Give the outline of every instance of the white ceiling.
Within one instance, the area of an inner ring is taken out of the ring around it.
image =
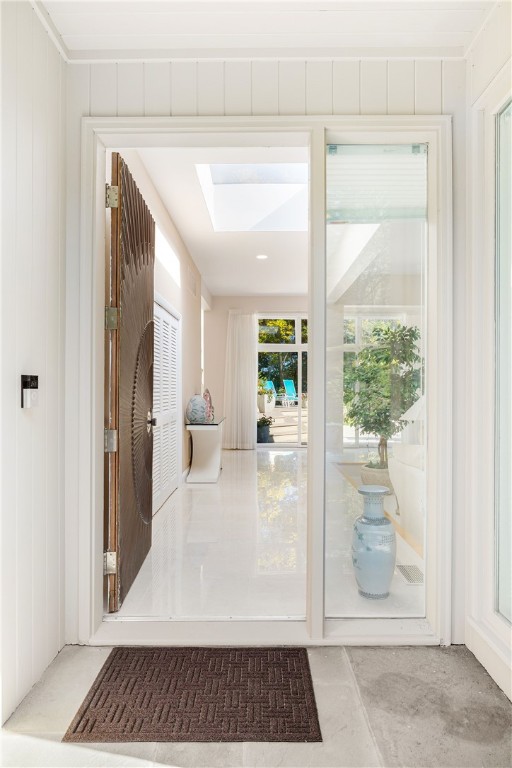
[[[277,57],[326,58],[355,55],[381,56],[392,51],[395,56],[464,56],[497,0],[337,0],[230,0],[224,3],[213,0],[140,0],[136,2],[121,0],[44,0],[34,0],[35,7],[45,18],[68,59],[176,59]]]
[[[188,147],[178,148],[139,149],[138,153],[162,201],[169,212],[208,288],[213,295],[299,295],[307,293],[308,254],[308,231],[268,231],[236,232],[214,231],[195,167],[202,163],[260,163],[307,162],[309,149],[299,147]],[[267,254],[268,260],[256,260],[257,254]]]

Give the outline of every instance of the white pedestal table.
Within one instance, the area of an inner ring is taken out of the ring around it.
[[[186,425],[186,429],[191,433],[192,441],[192,460],[190,470],[186,479],[186,483],[217,483],[222,467],[222,433],[225,416],[210,423],[195,423]]]

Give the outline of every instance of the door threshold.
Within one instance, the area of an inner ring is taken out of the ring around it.
[[[118,620],[101,621],[96,631],[85,644],[102,646],[107,645],[151,645],[246,646],[306,645],[311,646],[348,646],[361,645],[365,646],[442,645],[446,644],[433,631],[428,621],[424,619],[356,619],[325,620],[323,636],[312,637],[306,620],[212,620],[208,621],[154,620],[143,619],[134,621]]]

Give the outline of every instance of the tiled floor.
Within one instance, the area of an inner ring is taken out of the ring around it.
[[[272,442],[277,444],[298,443],[298,432],[299,414],[297,405],[287,406],[278,405],[268,413],[274,420],[270,428],[269,432],[272,438]],[[307,445],[308,439],[308,412],[307,407],[301,409],[301,434],[300,445]]]
[[[120,611],[113,618],[149,616],[168,619],[255,618],[301,618],[305,617],[306,587],[306,545],[307,449],[266,448],[255,451],[223,451],[223,472],[217,484],[180,486],[156,515],[153,522],[153,545]],[[327,461],[326,582],[326,612],[331,617],[397,616],[424,616],[424,586],[411,584],[396,570],[389,599],[376,601],[367,600],[358,594],[351,561],[352,522],[362,512],[362,501],[354,485],[340,469],[340,462]],[[423,561],[399,534],[397,540],[397,563],[418,565],[423,570]]]
[[[309,657],[323,738],[323,743],[229,743],[217,744],[179,743],[140,743],[80,745],[59,743],[63,735],[109,652],[107,648],[67,646],[60,654],[7,723],[0,736],[1,766],[39,768],[65,766],[172,766],[183,768],[249,767],[286,768],[401,766],[431,768],[508,768],[512,767],[511,752],[512,705],[465,647],[439,648],[309,648]]]

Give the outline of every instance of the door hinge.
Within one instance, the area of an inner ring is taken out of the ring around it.
[[[104,559],[104,575],[117,574],[117,553],[112,551],[108,551],[104,553],[103,557]]]
[[[106,184],[105,187],[105,208],[118,208],[119,202],[119,187]]]
[[[117,430],[104,429],[104,452],[109,453],[117,452],[118,440],[118,434]]]
[[[119,315],[119,311],[117,307],[105,306],[105,330],[118,330]]]

